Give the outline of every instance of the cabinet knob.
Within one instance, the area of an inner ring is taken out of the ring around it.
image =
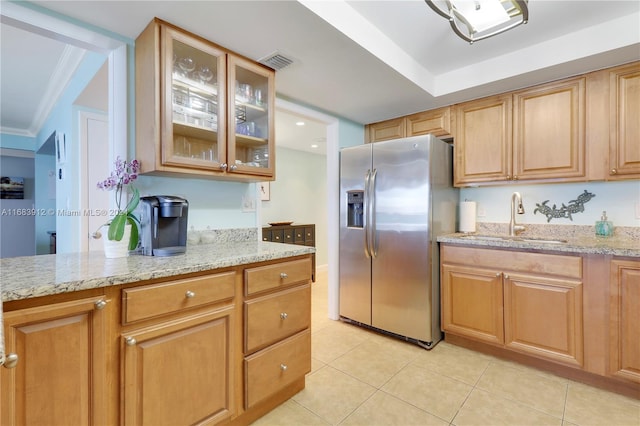
[[[237,168],[237,165],[233,164],[235,165],[231,165],[229,168],[230,171],[234,171],[237,170],[238,166]]]
[[[505,279],[509,279],[509,275],[507,274],[505,274],[504,277]]]
[[[282,312],[280,315],[280,317],[283,321],[284,320],[288,318],[288,314],[286,312]]]
[[[103,300],[99,300],[94,303],[95,307],[97,310],[101,310],[105,308],[107,304],[107,302]]]
[[[185,291],[187,292],[185,294],[186,298],[191,298],[195,297],[195,293],[192,291]]]
[[[513,180],[518,180],[518,176],[516,175],[514,175],[513,178]]]
[[[288,276],[286,273],[282,272],[281,274],[280,272],[280,277],[281,279],[285,279],[289,277]]]
[[[506,178],[508,180],[512,180],[512,176],[511,175],[507,175]]]
[[[616,168],[612,168],[610,173],[614,175],[618,173],[616,172],[618,172]]]
[[[226,170],[228,166],[227,163],[224,163],[220,164],[220,169],[224,171],[225,170]]]
[[[283,370],[283,372],[287,370],[287,368],[288,368],[286,364],[280,364],[280,368],[282,372]]]
[[[502,274],[503,273],[500,272],[496,273],[496,277],[500,277]]]
[[[137,342],[135,338],[131,337],[126,337],[125,340],[126,345],[131,346],[137,345],[136,344]]]
[[[17,364],[19,359],[18,355],[14,353],[11,353],[6,355],[4,365],[5,368],[15,368]]]

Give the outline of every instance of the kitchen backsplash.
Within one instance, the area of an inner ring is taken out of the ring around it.
[[[600,220],[603,210],[607,212],[608,220],[612,221],[615,227],[640,227],[640,183],[637,179],[619,182],[601,182],[527,185],[522,184],[490,187],[464,188],[460,189],[460,200],[476,201],[477,205],[477,222],[500,223],[508,223],[510,219],[510,206],[511,194],[517,190],[522,196],[525,214],[516,216],[517,224],[562,225],[583,225],[593,227],[596,221]],[[551,207],[555,204],[558,208],[583,194],[585,190],[596,195],[583,205],[584,211],[572,214],[570,218],[553,218],[549,223],[547,217],[540,212],[534,213],[537,205],[549,200],[547,205]]]

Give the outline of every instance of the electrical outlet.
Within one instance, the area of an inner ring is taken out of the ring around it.
[[[242,199],[242,211],[245,212],[251,212],[255,211],[256,206],[255,205],[255,198],[253,197],[247,196],[243,196]]]
[[[636,219],[640,219],[640,202],[636,202],[635,205],[635,217]]]
[[[486,217],[486,211],[484,207],[480,204],[478,204],[477,207],[477,213],[476,211],[477,217]]]

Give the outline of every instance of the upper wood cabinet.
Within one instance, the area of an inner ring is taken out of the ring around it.
[[[455,107],[457,129],[454,144],[454,185],[459,186],[471,183],[502,181],[511,179],[512,173],[512,95],[501,95],[460,104]]]
[[[426,134],[432,134],[437,137],[442,138],[447,138],[451,137],[451,122],[450,107],[446,107],[413,114],[405,118],[405,130],[406,136],[414,136]]]
[[[532,179],[558,179],[584,178],[585,174],[585,78],[576,78],[527,89],[513,94],[514,121],[513,128],[513,180]]]
[[[456,106],[456,137],[454,144],[456,151],[454,170],[456,186],[461,186],[521,180],[579,180],[585,178],[585,78],[576,78],[548,84],[513,93],[467,102]]]
[[[632,64],[615,68],[609,71],[610,105],[609,119],[610,125],[609,152],[609,179],[640,177],[640,61]]]
[[[247,181],[272,180],[275,172],[274,137],[275,71],[239,56],[223,48],[156,18],[136,39],[136,157],[142,163],[142,173],[164,174],[173,173]]]
[[[406,134],[405,129],[405,117],[398,118],[370,124],[366,126],[365,137],[365,142],[368,143],[378,142],[405,137]]]
[[[365,143],[378,142],[394,139],[428,134],[432,134],[437,137],[444,138],[451,138],[451,107],[445,107],[417,113],[412,115],[370,124],[366,126],[365,137]]]

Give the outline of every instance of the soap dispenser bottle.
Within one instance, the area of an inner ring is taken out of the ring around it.
[[[602,212],[601,220],[595,222],[595,230],[596,236],[603,237],[609,237],[613,235],[613,223],[607,220],[606,211]]]

